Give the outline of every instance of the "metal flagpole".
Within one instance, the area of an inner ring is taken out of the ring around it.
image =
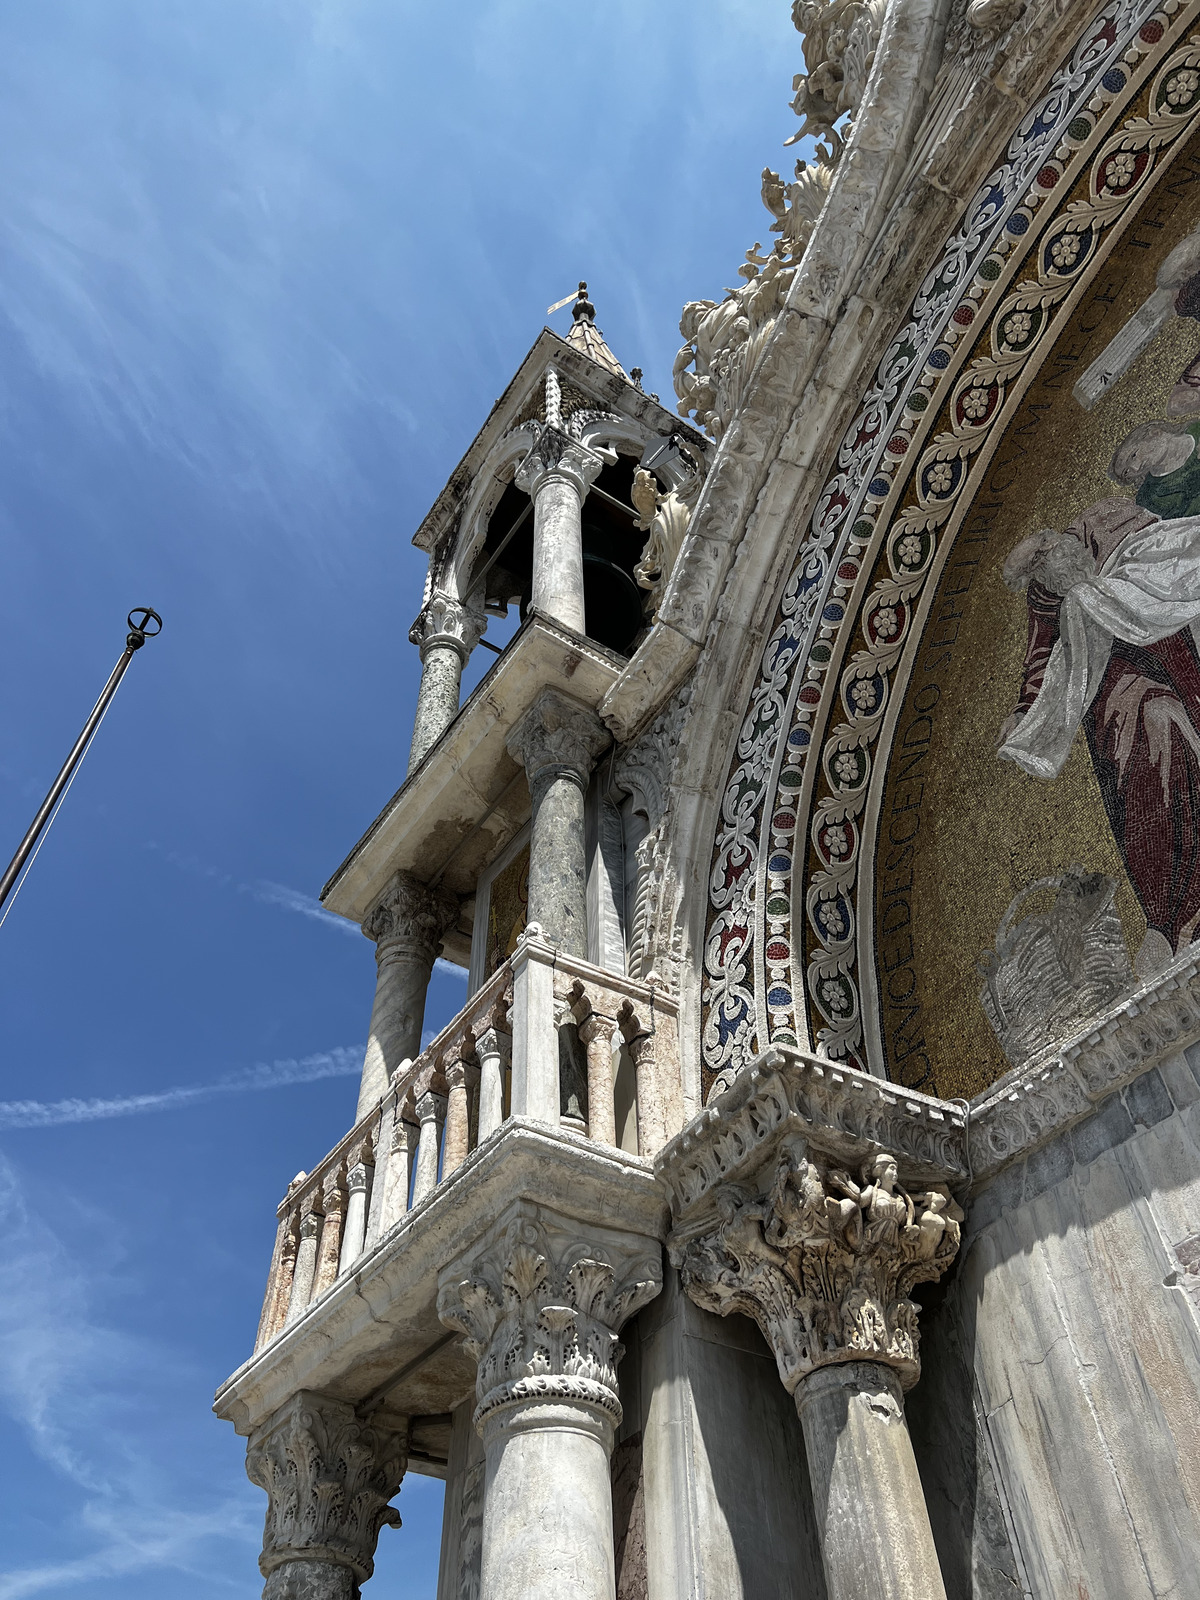
[[[147,637],[156,636],[162,629],[162,618],[150,608],[135,608],[127,617],[128,632],[126,646],[85,725],[0,882],[0,907],[4,906],[41,836],[67,789],[134,655],[143,645]]]

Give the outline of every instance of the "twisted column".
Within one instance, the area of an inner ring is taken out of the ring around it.
[[[532,813],[527,923],[538,923],[547,937],[567,953],[587,959],[586,854],[584,798],[595,760],[610,742],[610,735],[595,713],[555,688],[544,689],[508,736],[508,753],[525,768],[529,785]]]
[[[459,708],[462,669],[485,629],[488,618],[481,609],[435,590],[410,629],[409,639],[419,649],[422,671],[408,765],[410,774],[453,720]]]
[[[259,1567],[265,1579],[264,1600],[358,1600],[361,1584],[371,1576],[378,1534],[383,1525],[400,1526],[399,1514],[388,1503],[398,1490],[407,1465],[407,1431],[359,1421],[351,1405],[312,1392],[299,1390],[251,1439],[247,1453],[247,1476],[267,1492],[269,1500]]]
[[[375,941],[378,975],[355,1121],[361,1120],[386,1091],[401,1062],[415,1058],[419,1054],[426,996],[431,973],[444,936],[458,917],[458,897],[443,889],[429,889],[407,872],[397,872],[363,924],[364,933]]]
[[[755,1319],[775,1354],[781,1380],[794,1397],[804,1432],[830,1600],[860,1600],[868,1594],[893,1600],[944,1600],[945,1594],[901,1397],[919,1378],[917,1306],[908,1296],[915,1283],[936,1280],[947,1270],[959,1246],[961,1213],[943,1184],[910,1193],[899,1185],[897,1159],[885,1150],[871,1155],[853,1177],[837,1160],[819,1154],[797,1135],[783,1140],[764,1192],[756,1197],[739,1185],[725,1184],[713,1194],[717,1222],[707,1231],[677,1243],[673,1251],[687,1292],[703,1308],[723,1316],[738,1311]]]
[[[534,508],[533,563],[531,604],[535,609],[581,635],[585,633],[581,511],[583,501],[606,461],[604,456],[573,440],[550,423],[541,425],[531,449],[515,473],[515,486],[532,497]]]
[[[481,1595],[493,1600],[615,1600],[610,1454],[621,1411],[615,1368],[620,1357],[619,1328],[661,1288],[660,1248],[655,1241],[593,1228],[582,1242],[579,1229],[525,1206],[515,1220],[502,1220],[479,1246],[441,1275],[438,1302],[440,1320],[464,1334],[466,1347],[478,1362],[476,1425],[485,1446],[485,1479]]]

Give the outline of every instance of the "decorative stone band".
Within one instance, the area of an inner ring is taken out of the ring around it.
[[[824,1144],[848,1165],[859,1164],[875,1151],[890,1150],[915,1177],[954,1184],[967,1180],[965,1107],[911,1091],[834,1062],[787,1047],[776,1047],[759,1055],[712,1098],[707,1108],[666,1145],[656,1160],[656,1170],[669,1189],[676,1218],[689,1214],[715,1187],[731,1179],[742,1181],[759,1169],[783,1135],[819,1133]]]
[[[480,609],[435,589],[409,630],[409,641],[420,650],[423,658],[426,651],[437,645],[447,645],[455,649],[465,664],[488,624],[486,614]]]
[[[905,1388],[919,1378],[917,1307],[908,1296],[915,1283],[939,1279],[958,1252],[962,1214],[943,1182],[916,1193],[899,1185],[897,1158],[883,1150],[860,1165],[856,1176],[818,1156],[804,1138],[794,1134],[783,1141],[762,1189],[725,1183],[715,1192],[716,1224],[698,1236],[671,1237],[671,1259],[681,1270],[685,1290],[702,1308],[723,1316],[739,1311],[754,1318],[772,1348],[784,1386],[793,1393],[801,1379],[820,1368],[853,1361],[873,1361],[892,1368]]]
[[[466,1347],[478,1362],[476,1426],[500,1407],[536,1399],[582,1403],[600,1408],[619,1423],[621,1412],[615,1368],[622,1352],[617,1332],[627,1319],[661,1289],[661,1256],[658,1242],[606,1229],[588,1229],[581,1238],[579,1226],[523,1201],[510,1211],[468,1255],[442,1272],[437,1309],[442,1322],[464,1334]]]
[[[371,1577],[377,1537],[383,1525],[400,1526],[399,1514],[389,1503],[399,1488],[407,1463],[407,1430],[364,1424],[349,1404],[309,1391],[299,1391],[251,1438],[247,1454],[247,1472],[252,1481],[267,1491],[269,1500],[259,1569],[268,1580],[268,1594],[286,1595],[287,1588],[271,1582],[271,1575],[288,1564],[331,1564],[351,1569],[356,1586]]]
[[[1055,1055],[1007,1075],[972,1102],[970,1112],[970,1152],[972,1179],[976,1185],[1093,1112],[1103,1099],[1200,1038],[1200,963],[1194,957],[1181,961],[1092,1024],[1086,1032],[1057,1047]]]

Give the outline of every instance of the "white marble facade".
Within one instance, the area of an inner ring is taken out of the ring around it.
[[[869,530],[895,506],[905,454],[944,447],[946,485],[968,484],[985,400],[967,404],[954,341],[1008,288],[1006,256],[1060,225],[1094,250],[1080,293],[1139,213],[1123,193],[1182,172],[1200,102],[1200,0],[796,0],[798,132],[819,138],[817,160],[761,180],[773,243],[746,253],[737,290],[684,308],[672,414],[609,351],[582,285],[568,339],[544,330],[417,534],[430,574],[412,636],[424,673],[407,779],[322,896],[375,942],[378,981],[355,1126],[284,1194],[255,1352],[219,1390],[215,1410],[248,1439],[248,1472],[268,1497],[261,1568],[270,1600],[355,1600],[406,1470],[446,1479],[439,1600],[740,1600],[1176,1600],[1200,1590],[1200,962],[1189,945],[1072,1000],[1068,921],[1031,913],[1030,940],[1063,952],[1063,1030],[995,1028],[1009,1055],[980,1094],[955,1099],[889,1080],[878,1056],[881,950],[873,947],[871,890],[850,846],[878,831],[883,778],[866,782],[903,608],[920,609],[919,584]],[[471,969],[467,1006],[422,1049],[424,990],[439,953]],[[523,623],[478,690],[460,704],[461,668],[495,612],[516,604]],[[1046,243],[1039,292],[1012,339],[1075,303],[1070,249]],[[834,792],[824,797],[771,719],[807,704]],[[1016,346],[992,352],[988,393],[1030,381]],[[601,593],[630,608],[619,638],[599,616]],[[1105,939],[1121,943],[1111,878],[1104,878]],[[867,593],[890,558],[888,611]],[[959,432],[925,435],[944,401]],[[904,374],[918,347],[931,356],[920,386]],[[1056,885],[1101,882],[1064,861]]]

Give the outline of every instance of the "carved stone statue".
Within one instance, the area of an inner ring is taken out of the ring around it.
[[[678,448],[694,469],[684,483],[661,493],[652,473],[642,467],[636,471],[631,492],[633,503],[639,514],[634,527],[649,534],[633,574],[639,585],[652,595],[652,619],[657,616],[657,607],[677,558],[702,486],[704,474],[701,458],[681,442]]]

